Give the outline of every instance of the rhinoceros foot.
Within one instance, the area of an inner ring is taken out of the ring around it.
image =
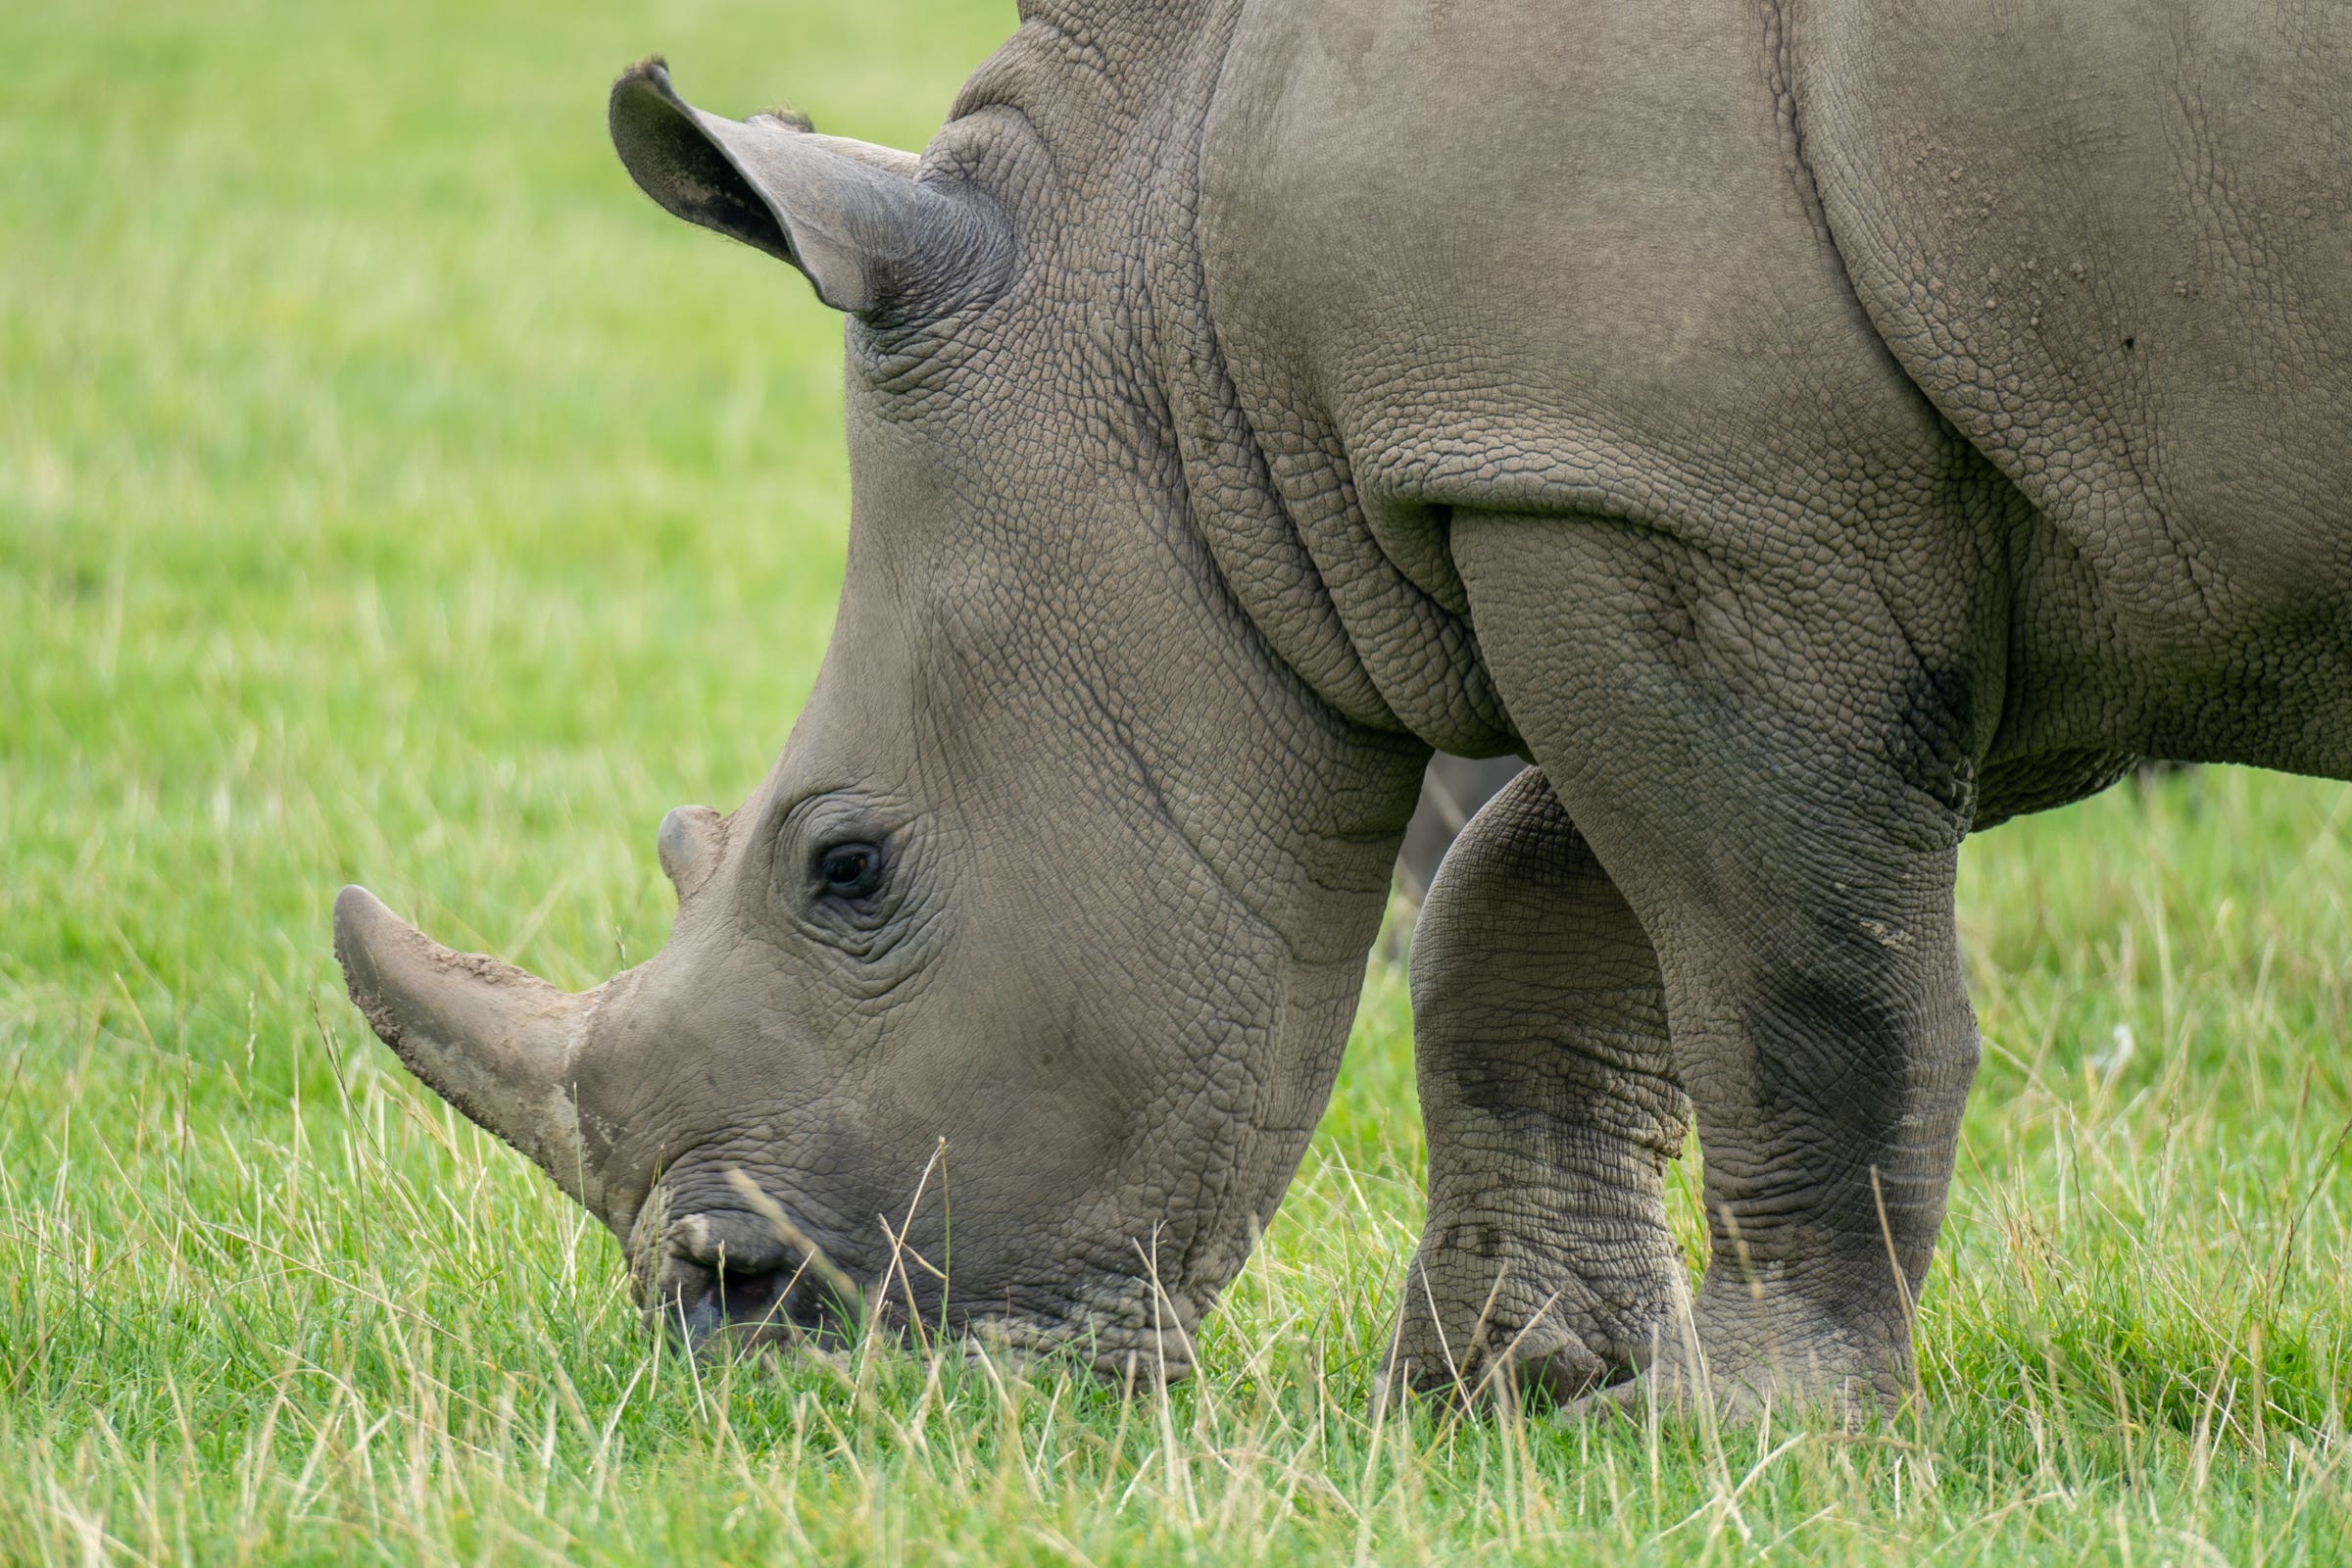
[[[1778,1293],[1714,1291],[1711,1281],[1672,1332],[1661,1336],[1655,1355],[1637,1378],[1583,1393],[1560,1406],[1561,1419],[1572,1422],[1694,1418],[1742,1427],[1763,1420],[1821,1422],[1850,1428],[1894,1418],[1917,1402],[1919,1395],[1908,1350],[1909,1337],[1886,1327],[1833,1319]]]

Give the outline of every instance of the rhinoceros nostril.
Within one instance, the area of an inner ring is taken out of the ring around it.
[[[796,1274],[781,1268],[734,1269],[723,1266],[716,1270],[710,1293],[719,1319],[728,1324],[758,1328],[789,1322],[785,1307],[797,1282]]]
[[[755,1266],[737,1266],[723,1255],[710,1264],[674,1253],[663,1270],[661,1295],[666,1324],[696,1349],[724,1336],[750,1346],[811,1337],[833,1342],[846,1338],[858,1319],[855,1305],[797,1255],[761,1257]]]
[[[796,1223],[775,1200],[748,1178],[731,1172],[742,1206],[729,1203],[674,1215],[665,1226],[651,1257],[650,1313],[694,1348],[723,1336],[749,1346],[813,1337],[832,1344],[847,1340],[862,1321],[863,1292]]]

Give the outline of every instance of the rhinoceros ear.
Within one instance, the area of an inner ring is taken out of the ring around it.
[[[812,132],[805,123],[769,114],[739,122],[694,109],[674,92],[664,63],[656,58],[632,67],[613,84],[609,111],[611,132],[621,161],[637,184],[667,211],[789,262],[805,273],[826,305],[862,316],[918,303],[948,304],[999,272],[1010,247],[1002,216],[993,204],[965,187],[945,191],[919,180],[916,155]]]

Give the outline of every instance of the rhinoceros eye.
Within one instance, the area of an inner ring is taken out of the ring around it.
[[[857,842],[834,845],[822,851],[817,859],[817,876],[827,895],[847,900],[860,899],[872,893],[880,883],[884,860],[882,850],[871,843]]]

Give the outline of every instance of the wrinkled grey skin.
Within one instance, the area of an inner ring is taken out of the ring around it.
[[[698,119],[650,66],[616,85],[613,131],[629,171],[662,205],[797,264],[847,323],[852,548],[834,644],[782,760],[738,811],[672,813],[660,842],[681,907],[662,953],[585,997],[429,944],[355,889],[338,906],[338,944],[362,1007],[419,1075],[535,1158],[623,1239],[650,1309],[694,1333],[821,1331],[842,1298],[1024,1347],[1076,1344],[1104,1371],[1187,1366],[1190,1335],[1283,1193],[1331,1083],[1396,847],[1429,748],[1535,759],[1459,842],[1432,895],[1413,955],[1421,1092],[1431,1134],[1430,1221],[1401,1294],[1395,1370],[1414,1383],[1604,1389],[1638,1367],[1660,1394],[1896,1400],[1979,1048],[1953,937],[1954,855],[1969,829],[2091,792],[2143,753],[2344,775],[2352,764],[2352,454],[2343,431],[2352,338],[2345,24],[2337,7],[2199,0],[1929,8],[1836,0],[1509,5],[1494,0],[1037,0],[918,162],[779,122]],[[1712,1252],[1694,1292],[1660,1210],[1660,1174],[1696,1122]]]

